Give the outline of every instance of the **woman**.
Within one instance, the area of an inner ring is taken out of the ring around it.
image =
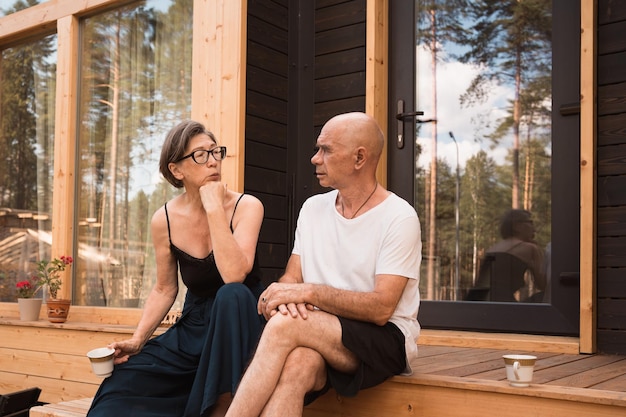
[[[161,153],[160,170],[169,183],[185,191],[154,212],[151,228],[157,266],[157,280],[146,301],[142,316],[131,339],[109,344],[115,351],[115,369],[111,377],[104,380],[95,397],[88,416],[92,417],[122,415],[139,416],[215,416],[224,414],[246,365],[255,347],[263,325],[263,318],[256,313],[258,296],[262,290],[256,258],[256,246],[264,212],[262,204],[257,198],[228,190],[227,185],[221,182],[221,165],[227,149],[218,145],[214,135],[197,122],[185,121],[172,129],[167,136]],[[178,292],[178,270],[188,291],[180,320],[163,334],[151,340],[151,336],[172,306]]]
[[[542,270],[543,260],[543,252],[534,240],[535,236],[535,230],[531,214],[528,210],[512,209],[504,214],[500,227],[501,240],[497,242],[487,250],[479,271],[479,275],[475,286],[465,299],[475,301],[528,302],[542,302],[546,285],[546,277]]]

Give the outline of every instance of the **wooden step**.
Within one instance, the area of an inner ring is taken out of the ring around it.
[[[410,376],[397,376],[374,388],[362,391],[355,398],[344,398],[331,391],[306,408],[305,417],[339,416],[344,417],[403,417],[452,415],[456,417],[490,416],[509,417],[524,415],[548,415],[552,417],[626,416],[626,358],[622,356],[606,355],[587,355],[535,352],[436,346],[419,346],[420,357],[413,363],[414,374]],[[538,357],[532,385],[524,388],[511,387],[507,382],[502,355],[508,353],[529,353]]]
[[[453,415],[457,417],[491,416],[510,417],[525,415],[548,415],[552,417],[609,417],[626,415],[626,357],[611,355],[584,355],[538,352],[514,352],[502,350],[435,346],[420,346],[420,356],[413,364],[414,374],[410,376],[397,376],[376,387],[364,390],[352,399],[339,396],[332,390],[305,408],[304,417],[404,417]],[[519,388],[510,386],[506,380],[502,355],[508,353],[530,353],[538,356],[533,382],[529,387]],[[32,408],[30,415],[36,417],[84,417],[91,402],[91,397],[79,400],[52,404]]]
[[[305,409],[303,417],[327,417],[331,416],[352,417],[405,417],[428,416],[481,417],[487,416],[512,417],[527,415],[561,417],[614,417],[626,415],[626,397],[618,395],[606,396],[604,392],[577,388],[551,387],[543,385],[536,385],[526,388],[512,388],[509,383],[430,375],[401,380],[398,376],[374,388],[363,390],[354,398],[341,397],[332,391],[317,400]]]
[[[32,407],[29,414],[30,417],[85,417],[93,399],[91,398],[83,398],[81,399],[53,404],[48,404],[40,406]]]

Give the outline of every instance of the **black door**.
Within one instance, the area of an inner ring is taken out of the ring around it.
[[[462,10],[453,2],[414,1],[390,1],[389,189],[413,203],[421,219],[423,247],[420,320],[424,328],[458,329],[564,335],[578,335],[579,309],[579,5],[566,0],[553,0],[551,9],[521,8],[529,2],[492,1],[491,16],[483,10]]]

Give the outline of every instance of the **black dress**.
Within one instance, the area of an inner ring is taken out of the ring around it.
[[[264,320],[257,312],[257,300],[262,291],[259,269],[256,259],[252,270],[244,283],[224,284],[218,271],[212,253],[204,259],[194,258],[172,244],[170,235],[170,246],[173,254],[177,258],[182,279],[188,289],[181,318],[164,333],[148,341],[140,353],[129,358],[128,362],[115,366],[112,376],[104,380],[98,390],[88,413],[89,417],[133,416],[198,417],[207,412],[221,394],[229,392],[233,394],[258,342]],[[169,234],[169,219],[165,206]]]

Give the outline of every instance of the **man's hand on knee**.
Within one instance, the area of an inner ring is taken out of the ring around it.
[[[284,315],[289,315],[294,318],[300,317],[306,320],[308,317],[308,312],[312,311],[316,308],[310,304],[306,303],[291,303],[287,304],[282,304],[277,307],[277,309],[270,311],[270,317],[275,315],[276,313],[280,313]]]

